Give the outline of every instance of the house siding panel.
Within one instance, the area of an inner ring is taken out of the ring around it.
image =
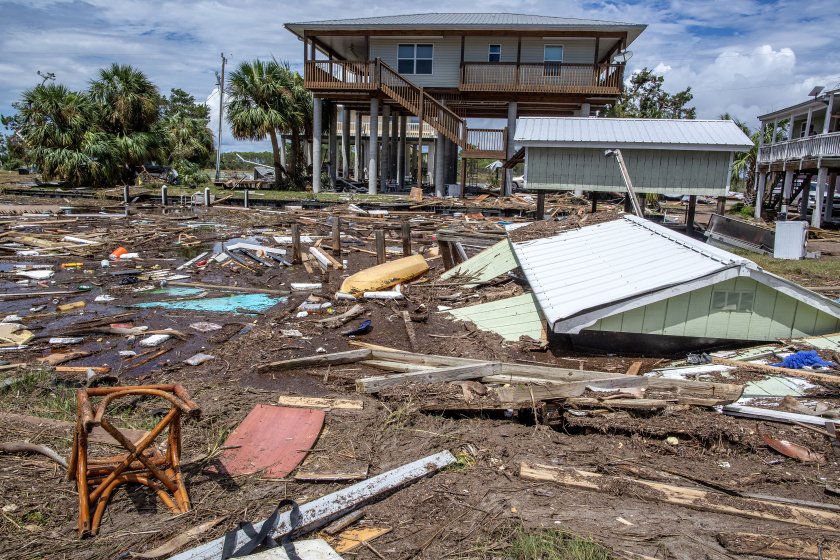
[[[442,39],[427,39],[371,38],[370,43],[370,59],[380,58],[388,65],[396,70],[398,66],[398,44],[434,44],[432,75],[404,74],[405,78],[417,86],[424,87],[457,88],[459,84],[460,70],[460,50],[461,46],[460,37],[446,37]]]
[[[629,311],[603,318],[585,330],[632,333],[763,341],[785,338],[834,333],[840,330],[840,320],[751,279],[739,277]],[[753,292],[754,296],[753,311],[749,312],[711,311],[713,291]]]
[[[578,63],[591,64],[594,62],[595,50],[595,38],[559,38],[555,39],[529,38],[522,38],[522,47],[521,62],[526,63],[540,63],[544,62],[544,47],[547,45],[556,45],[563,46],[563,62],[568,63]]]
[[[501,45],[501,62],[516,62],[517,54],[517,45],[518,41],[516,37],[496,37],[488,36],[484,37],[468,36],[465,39],[464,58],[465,62],[488,62],[489,44],[497,44]]]
[[[640,192],[654,192],[664,194],[692,194],[717,196],[725,194],[729,168],[729,152],[707,152],[691,150],[657,150],[623,149],[622,153],[635,189]],[[586,191],[617,192],[624,191],[624,184],[617,164],[614,159],[604,157],[604,150],[597,148],[569,148],[529,147],[528,152],[528,185],[531,189],[564,191],[580,189]]]

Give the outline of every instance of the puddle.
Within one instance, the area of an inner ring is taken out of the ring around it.
[[[188,300],[158,301],[134,304],[130,307],[150,308],[161,307],[168,309],[174,309],[220,313],[251,314],[265,311],[278,304],[286,301],[288,297],[273,297],[266,294],[242,294],[224,297]]]

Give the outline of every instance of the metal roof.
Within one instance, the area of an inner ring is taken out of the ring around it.
[[[628,43],[632,42],[646,28],[644,24],[588,19],[509,13],[421,13],[419,14],[395,15],[386,16],[287,23],[286,28],[302,37],[303,30],[360,29],[447,29],[530,30],[534,29],[624,31],[628,31]]]
[[[555,332],[576,333],[603,317],[665,299],[731,278],[747,276],[836,317],[840,317],[840,305],[778,276],[767,273],[750,260],[711,246],[635,216],[626,216],[620,219],[565,232],[552,237],[513,244],[514,252],[547,321]]]
[[[736,151],[752,147],[753,143],[732,120],[643,119],[575,117],[528,117],[517,119],[515,142],[526,147],[546,146],[555,147],[595,147],[599,148],[628,147],[650,149],[698,149],[728,151]]]

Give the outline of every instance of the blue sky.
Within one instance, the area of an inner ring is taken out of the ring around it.
[[[84,88],[99,68],[115,61],[139,66],[165,92],[179,86],[215,107],[219,100],[213,93],[220,52],[224,51],[232,64],[254,58],[277,57],[300,70],[303,45],[283,27],[284,22],[418,12],[418,3],[404,0],[320,0],[268,2],[251,0],[145,1],[109,0],[0,0],[0,113],[8,114],[21,91],[41,81],[35,71],[54,72],[58,81],[74,88]],[[631,70],[649,66],[666,76],[666,88],[673,91],[692,85],[699,118],[713,118],[726,111],[756,126],[755,116],[803,100],[814,85],[840,86],[840,12],[837,0],[784,1],[752,0],[678,0],[632,1],[462,0],[458,2],[429,0],[421,6],[427,12],[463,11],[511,12],[647,23],[649,27],[632,46]],[[225,149],[267,149],[267,145],[236,144],[226,131]]]

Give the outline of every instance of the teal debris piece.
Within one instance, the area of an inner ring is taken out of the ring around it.
[[[222,313],[234,313],[245,314],[262,312],[278,304],[286,301],[288,297],[272,297],[265,294],[240,294],[223,297],[188,300],[158,301],[135,304],[133,307],[141,307],[148,308],[161,307],[169,309],[178,309]]]
[[[148,292],[150,294],[162,294],[174,297],[186,297],[198,294],[204,292],[205,290],[199,288],[185,287],[173,286],[159,289]]]

